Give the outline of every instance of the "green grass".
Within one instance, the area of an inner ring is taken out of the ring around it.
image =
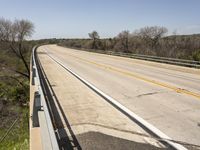
[[[29,81],[27,77],[21,76],[14,71],[15,70],[25,73],[27,73],[27,71],[21,60],[12,52],[9,45],[12,43],[0,42],[0,150],[29,150],[29,127],[28,125],[29,121],[28,116],[29,108],[28,104],[29,100]],[[24,46],[26,50],[23,54],[29,64],[31,51],[33,46],[37,44],[44,43],[48,43],[53,40],[42,40],[40,41],[24,41]],[[6,133],[16,119],[16,118],[20,118],[18,120],[4,140],[1,143],[1,139]]]
[[[28,108],[23,108],[19,106],[9,106],[9,111],[8,115],[5,114],[1,115],[0,122],[1,120],[0,133],[0,140],[4,134],[5,135],[9,128],[17,118],[19,118],[16,123],[10,131],[8,135],[6,137],[0,144],[0,150],[14,150],[12,149],[19,150],[28,150],[29,148],[29,136],[28,117]]]
[[[29,80],[23,76],[21,76],[14,71],[15,70],[25,73],[27,72],[22,62],[22,60],[17,57],[10,49],[10,43],[0,42],[0,150],[29,150],[29,127],[28,125],[29,121],[28,116],[29,109],[28,105],[29,97]],[[28,63],[30,59],[31,48],[34,43],[30,42],[25,42],[27,52],[23,54]],[[17,118],[19,118],[4,140],[2,142],[1,140],[13,123]]]

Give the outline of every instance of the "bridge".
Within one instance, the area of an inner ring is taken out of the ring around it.
[[[34,47],[31,62],[30,99],[30,149],[46,149],[50,150],[63,149],[176,149],[180,150],[189,149],[196,149],[200,148],[200,108],[200,69],[162,63],[143,60],[110,55],[65,48],[55,45],[43,45],[45,46]]]

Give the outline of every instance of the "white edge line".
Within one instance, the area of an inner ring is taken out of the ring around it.
[[[179,144],[175,143],[171,141],[172,139],[155,127],[151,124],[147,122],[147,121],[140,117],[124,106],[116,100],[108,95],[106,94],[102,91],[84,79],[74,72],[64,65],[61,61],[57,59],[47,52],[46,48],[45,50],[46,52],[49,57],[53,60],[59,64],[72,74],[81,81],[93,90],[98,94],[105,98],[107,100],[115,106],[120,109],[126,113],[131,117],[153,133],[174,148],[178,150],[188,150],[185,147]]]

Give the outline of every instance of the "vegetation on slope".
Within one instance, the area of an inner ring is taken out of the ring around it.
[[[29,107],[28,109],[29,101],[29,64],[31,51],[33,44],[24,40],[28,37],[32,35],[34,27],[30,21],[26,20],[16,20],[13,22],[0,17],[0,149],[4,150],[7,149],[29,149],[29,133],[28,120]]]
[[[0,17],[0,150],[7,150],[16,149],[25,150],[29,149],[29,91],[29,87],[30,71],[29,70],[30,58],[33,46],[40,44],[53,44],[58,43],[59,40],[55,39],[48,39],[27,41],[26,38],[31,36],[34,30],[34,26],[30,21],[26,20],[19,20],[11,21]]]

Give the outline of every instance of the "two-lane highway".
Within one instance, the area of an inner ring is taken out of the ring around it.
[[[120,57],[94,53],[60,47],[55,45],[48,45],[39,47],[39,51],[45,52],[53,56],[79,75],[94,85],[105,93],[114,98],[129,109],[144,119],[175,140],[192,144],[200,145],[200,74],[200,70],[189,68],[138,60]],[[42,64],[44,64],[46,58],[39,54]],[[77,89],[78,92],[81,89]]]

